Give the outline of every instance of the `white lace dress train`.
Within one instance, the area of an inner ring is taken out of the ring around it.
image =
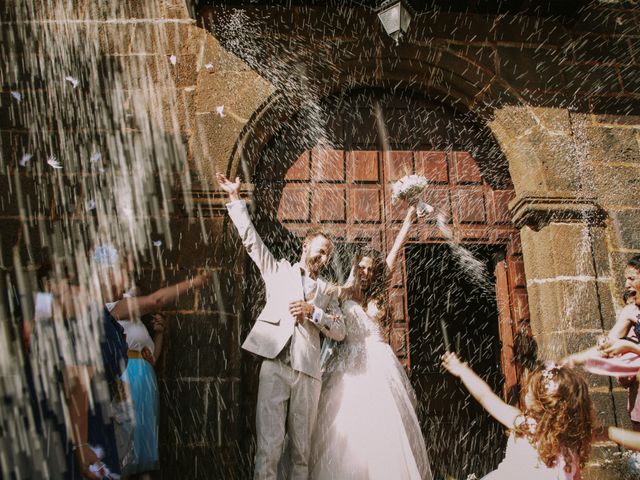
[[[351,479],[356,480],[431,480],[431,473],[422,432],[415,411],[415,395],[403,368],[390,347],[383,339],[378,325],[363,309],[358,303],[349,300],[343,303],[347,333],[345,340],[337,347],[335,355],[329,362],[323,383],[316,424],[311,444],[310,479],[317,480]]]

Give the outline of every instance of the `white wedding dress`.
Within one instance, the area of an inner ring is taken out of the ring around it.
[[[415,395],[403,368],[390,347],[383,339],[374,312],[365,312],[361,305],[351,300],[343,302],[347,335],[345,340],[339,344],[333,357],[329,360],[323,381],[316,424],[311,444],[310,475],[311,480],[334,480],[339,479],[362,480],[431,480],[432,476],[422,433],[415,411]]]

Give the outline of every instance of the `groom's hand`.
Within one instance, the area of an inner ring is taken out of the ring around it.
[[[303,324],[306,319],[311,317],[314,310],[314,306],[306,302],[302,301],[297,301],[289,303],[289,311],[299,324]]]
[[[231,201],[240,200],[240,187],[241,183],[239,177],[236,177],[235,182],[231,182],[226,176],[221,173],[217,173],[216,178],[220,186],[224,191],[228,193]]]

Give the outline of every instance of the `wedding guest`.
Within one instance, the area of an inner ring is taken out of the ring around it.
[[[448,352],[444,355],[442,364],[447,371],[460,379],[468,390],[489,414],[509,429],[510,433],[504,460],[500,464],[497,469],[487,475],[483,480],[576,480],[580,478],[580,471],[588,459],[594,426],[595,418],[587,382],[574,370],[567,367],[550,366],[532,373],[528,380],[524,412],[506,403],[465,363],[461,362],[455,353]]]
[[[151,472],[159,468],[158,438],[158,421],[159,399],[156,376],[154,368],[162,352],[166,323],[165,317],[157,313],[152,316],[153,339],[144,323],[136,318],[129,320],[122,320],[118,322],[124,329],[128,345],[128,365],[122,380],[129,384],[134,411],[133,446],[133,453],[131,461],[125,466],[123,473],[127,476]],[[204,284],[207,277],[203,275],[194,278],[190,285],[194,288],[198,288]],[[119,302],[113,302],[106,305],[112,313],[116,310],[123,316],[123,311],[115,308]],[[170,299],[166,297],[153,301],[154,309]],[[145,299],[138,296],[138,310],[143,302],[141,313],[148,309],[144,305]],[[179,284],[173,287],[178,296],[182,288]],[[127,293],[122,297],[129,298],[136,295]]]
[[[634,430],[640,431],[640,399],[638,393],[638,378],[640,371],[640,293],[640,255],[630,259],[625,270],[625,293],[626,305],[619,313],[615,324],[606,336],[600,338],[597,346],[581,352],[566,357],[562,362],[568,365],[581,365],[586,370],[594,374],[614,377],[618,379],[620,383],[629,388],[628,410]]]
[[[159,464],[158,441],[158,419],[159,397],[154,366],[162,351],[166,322],[164,317],[156,312],[166,306],[175,302],[190,290],[202,287],[208,281],[208,274],[200,274],[193,278],[158,290],[148,295],[137,295],[137,288],[130,289],[118,300],[107,302],[106,308],[124,330],[128,346],[128,365],[123,379],[129,386],[134,411],[133,448],[132,456],[125,466],[123,472],[126,476],[158,470]],[[140,317],[148,314],[153,314],[152,322],[154,333],[153,339]]]
[[[199,288],[206,283],[208,275],[202,273],[191,279],[158,290],[149,295],[123,298],[116,292],[123,292],[131,285],[127,264],[112,245],[101,245],[95,249],[94,259],[100,270],[99,278],[103,281],[102,298],[106,301],[104,309],[106,346],[103,357],[104,368],[112,396],[116,403],[126,401],[127,388],[122,379],[131,380],[130,389],[135,409],[133,435],[133,455],[128,455],[126,442],[115,436],[120,423],[99,411],[90,411],[86,427],[83,422],[87,418],[89,383],[76,380],[92,379],[93,371],[77,376],[71,388],[72,405],[77,412],[74,424],[78,425],[76,436],[76,451],[80,451],[78,460],[84,476],[91,479],[97,468],[99,475],[108,472],[119,474],[140,467],[157,468],[157,389],[153,370],[148,368],[143,357],[145,339],[142,329],[146,329],[139,320],[139,316],[153,313],[170,304],[174,303],[191,289]],[[132,365],[129,375],[122,375],[129,359]],[[98,463],[94,446],[101,446],[102,454]],[[115,338],[124,339],[126,331],[132,335],[131,340],[127,334],[125,343],[117,343]],[[147,462],[137,463],[138,458]],[[156,321],[160,330],[160,321]]]

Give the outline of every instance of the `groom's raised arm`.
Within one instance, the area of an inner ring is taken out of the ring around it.
[[[229,195],[229,202],[226,206],[230,217],[237,230],[242,242],[250,257],[257,266],[263,276],[273,273],[277,270],[278,262],[266,246],[257,232],[250,218],[245,201],[240,198],[240,181],[237,177],[235,182],[229,181],[223,174],[217,173],[217,179],[222,189],[226,191]]]

